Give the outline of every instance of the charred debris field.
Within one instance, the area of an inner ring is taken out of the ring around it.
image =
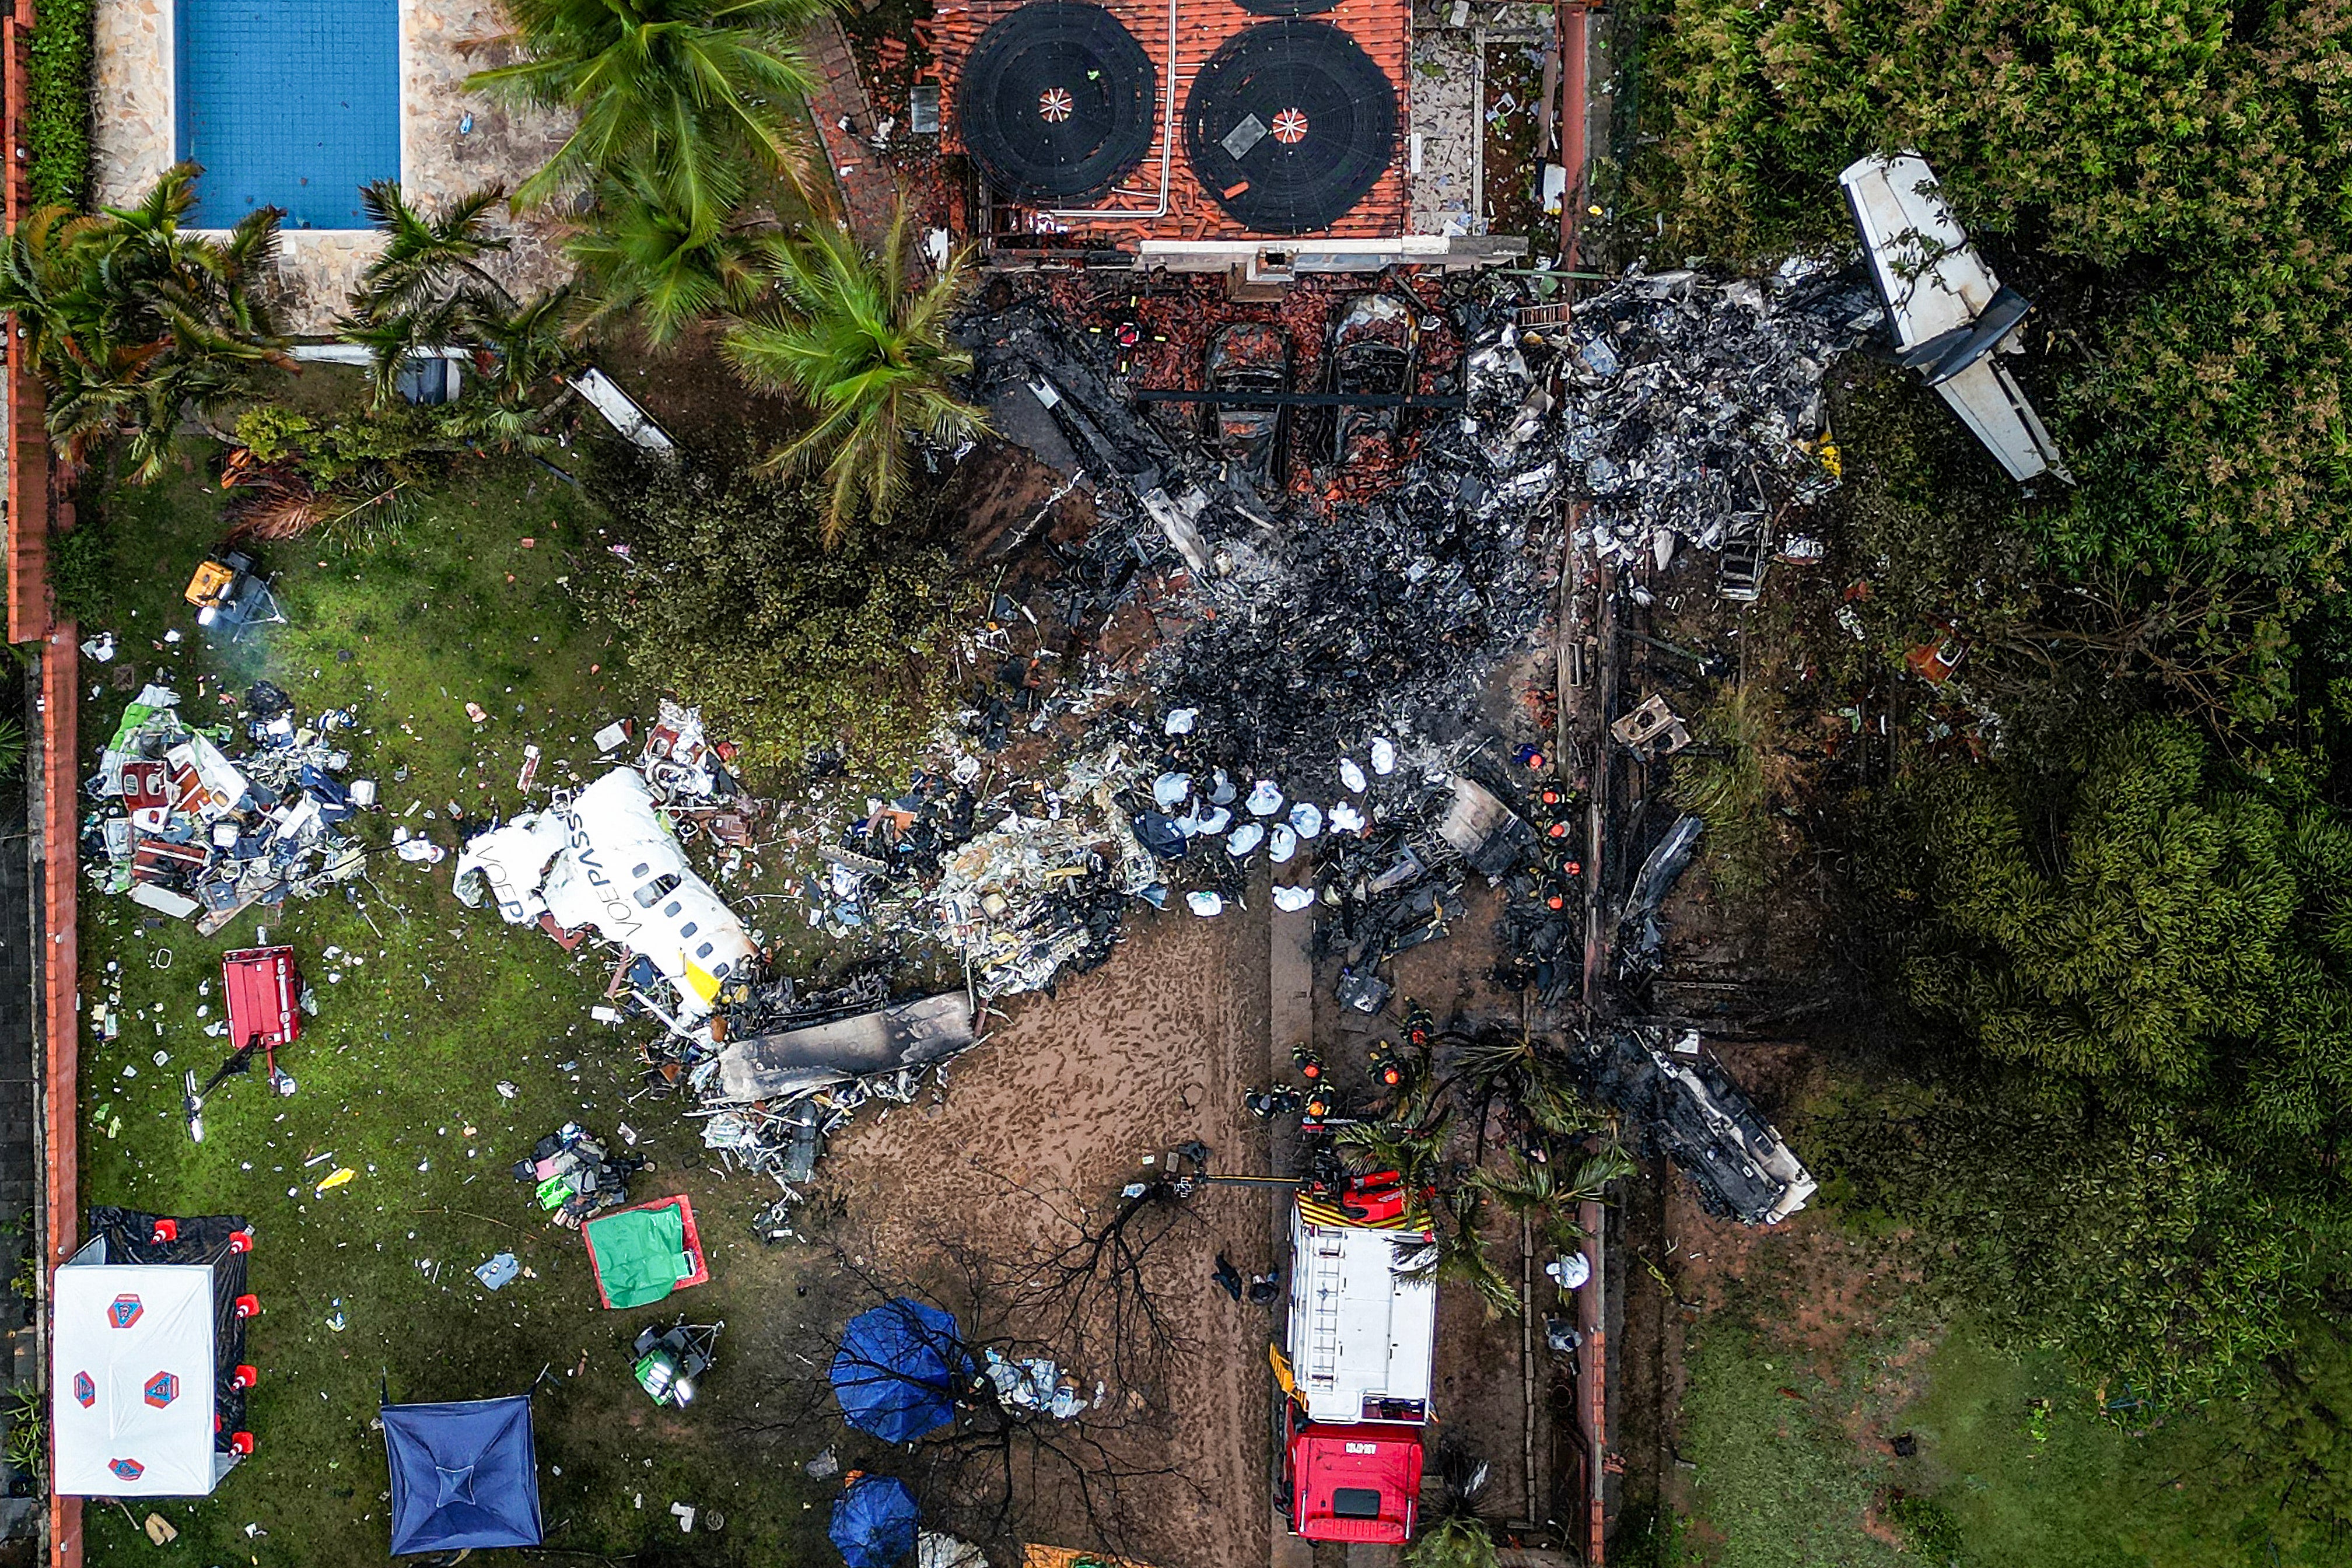
[[[112,585],[88,623],[112,635],[90,666],[86,1166],[91,1197],[146,1214],[230,1212],[252,1223],[266,1373],[243,1407],[258,1444],[219,1500],[158,1510],[192,1544],[320,1563],[361,1556],[389,1508],[373,1402],[533,1394],[550,1542],[740,1562],[815,1550],[845,1471],[887,1462],[826,1397],[821,1373],[849,1315],[898,1296],[934,1301],[1014,1374],[893,1464],[941,1526],[978,1541],[1117,1543],[1183,1564],[1183,1519],[1234,1521],[1225,1552],[1265,1550],[1261,1437],[1262,1335],[1285,1335],[1288,1195],[1171,1180],[1187,1171],[1346,1187],[1358,1172],[1400,1169],[1433,1244],[1443,1310],[1432,1377],[1469,1447],[1515,1454],[1485,1504],[1525,1539],[1556,1541],[1581,1439],[1565,1410],[1582,1376],[1577,1300],[1565,1265],[1632,1152],[1688,1166],[1710,1211],[1763,1222],[1803,1207],[1814,1180],[1722,1064],[1668,1026],[1580,1027],[1592,913],[1632,901],[1603,987],[1648,985],[1690,842],[1595,886],[1584,865],[1602,752],[1557,691],[1556,626],[1590,591],[1591,563],[1714,547],[1760,510],[1816,499],[1822,363],[1863,306],[1828,274],[1740,286],[1685,275],[1630,283],[1591,328],[1515,324],[1540,297],[1508,281],[1393,290],[1368,315],[1342,290],[1300,289],[1272,314],[1307,344],[1349,311],[1409,336],[1415,411],[1285,420],[1281,476],[1255,480],[1164,405],[1135,405],[1121,323],[1169,356],[1235,312],[1202,295],[1026,292],[968,321],[976,385],[1015,438],[989,461],[1023,504],[950,488],[942,513],[997,520],[961,542],[934,691],[936,728],[906,772],[877,777],[855,746],[763,770],[742,689],[655,684],[683,670],[635,606],[677,593],[691,508],[769,505],[710,458],[672,473],[583,451],[583,481],[486,459],[396,528],[278,543],[268,552],[277,620],[207,632],[162,577]],[[619,1205],[680,1195],[693,1205],[698,1280],[653,1307],[605,1312],[581,1227]],[[116,557],[202,558],[226,524],[197,453],[157,485],[122,489],[91,525]],[[289,945],[304,987],[299,1038],[236,1064],[221,954]],[[691,1408],[647,1402],[631,1342],[679,1314],[726,1328]],[[672,952],[578,893],[619,843],[666,858],[645,919],[697,899]],[[168,853],[117,828],[149,765],[191,747],[215,774]],[[1043,1121],[992,1085],[1009,1028],[1076,1102]],[[1616,471],[1681,499],[1565,522],[1569,492]],[[1709,339],[1748,359],[1738,386],[1691,374],[1675,356]],[[141,1514],[92,1514],[93,1550],[140,1552]],[[1157,1026],[1154,996],[1196,993],[1197,1037]],[[1214,1310],[1228,1262],[1271,1292]],[[987,1152],[1022,1125],[1053,1160]],[[1304,987],[1269,1011],[1276,970],[1296,962]],[[936,1160],[969,1202],[916,1187]]]
[[[268,455],[320,429],[241,419],[236,457],[189,437],[144,484],[96,471],[67,582],[83,635],[81,1164],[93,1205],[238,1221],[256,1296],[213,1497],[89,1509],[91,1556],[374,1562],[403,1503],[378,1405],[529,1394],[543,1547],[603,1561],[817,1562],[919,1514],[933,1562],[1254,1563],[1365,1522],[1417,1563],[1526,1562],[2324,1562],[2343,1341],[2334,1329],[2333,973],[2351,861],[2323,757],[2269,731],[2293,659],[2238,584],[2058,567],[2100,484],[2074,394],[2032,404],[2065,354],[1969,243],[1916,158],[1849,167],[1858,237],[1747,268],[1635,266],[1610,281],[1519,273],[1302,279],[1261,299],[1184,275],[992,275],[940,315],[940,351],[988,430],[900,443],[909,498],[887,525],[746,452],[742,418],[673,373],[637,388],[678,448],[656,458],[568,422],[564,443],[383,473],[398,508],[258,525],[251,465],[300,506],[331,492]],[[204,563],[237,614],[200,624],[180,582]],[[268,1028],[253,1026],[252,973],[289,976]]]

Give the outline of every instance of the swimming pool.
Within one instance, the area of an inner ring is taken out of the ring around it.
[[[175,8],[177,156],[202,164],[195,223],[226,228],[259,205],[284,208],[286,228],[354,229],[370,227],[360,205],[359,187],[369,181],[401,175],[398,0],[178,0]]]

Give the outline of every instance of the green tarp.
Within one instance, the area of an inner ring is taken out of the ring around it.
[[[656,1209],[629,1210],[593,1219],[585,1226],[585,1236],[608,1305],[618,1310],[656,1302],[672,1293],[678,1280],[694,1270],[684,1245],[684,1221],[678,1206],[670,1205]]]

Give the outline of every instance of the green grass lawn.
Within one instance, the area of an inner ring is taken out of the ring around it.
[[[1637,1527],[1638,1551],[1615,1562],[1724,1568],[1885,1568],[1917,1562],[1978,1568],[2312,1568],[2345,1562],[2343,1552],[2297,1542],[2262,1501],[2210,1481],[2210,1459],[2221,1435],[2210,1418],[2196,1412],[2144,1433],[2126,1433],[2047,1357],[2004,1355],[1967,1323],[1936,1328],[1897,1299],[1885,1301],[1883,1317],[1829,1352],[1797,1345],[1773,1326],[1783,1282],[1765,1279],[1693,1331],[1676,1447],[1688,1463],[1688,1511],[1669,1517],[1662,1532]],[[1947,1521],[1956,1550],[1927,1551],[1883,1518],[1898,1494],[1923,1501]],[[1882,1374],[1923,1327],[1934,1344],[1914,1373]],[[1887,1437],[1907,1430],[1918,1443],[1913,1458],[1896,1458]]]
[[[745,1436],[775,1384],[751,1369],[829,1355],[817,1290],[798,1297],[802,1255],[761,1248],[745,1222],[772,1188],[701,1169],[695,1131],[674,1101],[632,1104],[637,1037],[590,1022],[606,966],[455,901],[449,861],[427,868],[377,855],[355,901],[336,894],[237,921],[213,942],[116,898],[85,897],[82,932],[84,1008],[117,995],[129,1015],[118,1041],[84,1040],[84,1200],[181,1214],[241,1212],[258,1228],[251,1281],[266,1308],[248,1342],[262,1377],[249,1411],[259,1450],[209,1499],[158,1508],[184,1533],[174,1555],[196,1563],[375,1564],[386,1554],[385,1461],[373,1421],[380,1379],[398,1400],[519,1393],[549,1370],[535,1404],[548,1543],[573,1553],[709,1563],[815,1562],[829,1490],[797,1468],[832,1438],[820,1428]],[[398,822],[455,848],[452,801],[471,823],[520,805],[514,784],[525,743],[543,747],[542,784],[593,766],[594,729],[651,704],[627,684],[611,636],[575,596],[602,549],[595,510],[545,470],[520,462],[468,468],[399,535],[354,547],[310,540],[268,550],[291,624],[227,650],[207,648],[178,594],[222,528],[200,468],[114,498],[100,513],[106,597],[83,631],[117,630],[121,661],[84,668],[86,768],[139,680],[168,681],[194,723],[230,716],[247,681],[267,673],[308,713],[356,704],[355,773],[379,779],[384,810],[359,830],[380,845]],[[656,1162],[632,1195],[690,1191],[711,1258],[712,1284],[634,1313],[600,1310],[578,1234],[548,1227],[507,1168],[541,1135],[574,1117],[610,1138],[625,1120]],[[209,1075],[227,1048],[202,1029],[219,1016],[218,952],[254,942],[259,928],[299,949],[320,1010],[283,1059],[300,1092],[277,1100],[258,1077],[232,1080],[207,1104],[205,1142],[191,1144],[180,1117],[182,1072]],[[637,1328],[683,1312],[730,1325],[704,1400],[687,1414],[656,1409],[633,1384],[625,1349]],[[94,1503],[88,1512],[90,1562],[149,1562],[154,1550],[120,1510]],[[537,1275],[489,1294],[468,1271],[501,1248]],[[673,1500],[724,1515],[720,1532],[680,1535]],[[341,1165],[357,1178],[321,1195],[313,1185]]]

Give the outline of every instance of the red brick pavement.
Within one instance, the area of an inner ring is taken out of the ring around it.
[[[838,20],[828,16],[812,26],[804,37],[808,54],[822,80],[810,106],[851,230],[863,244],[878,246],[887,238],[894,211],[898,185],[889,168],[871,144],[878,119],[863,84],[855,56]]]

